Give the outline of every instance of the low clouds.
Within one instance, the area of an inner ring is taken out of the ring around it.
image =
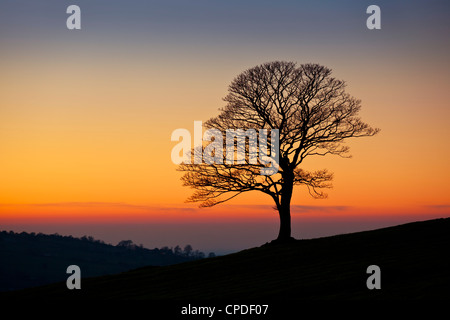
[[[193,208],[176,207],[166,206],[161,206],[139,205],[120,202],[56,202],[54,203],[28,204],[28,206],[43,207],[58,207],[65,208],[69,207],[78,208],[104,208],[106,207],[111,208],[111,207],[123,209],[142,210],[155,212],[156,211],[173,211],[171,210],[190,212],[196,210]]]
[[[346,211],[352,208],[351,206],[314,206],[296,205],[292,205],[291,208],[291,213],[297,214],[313,212],[330,212],[337,211],[339,212]]]

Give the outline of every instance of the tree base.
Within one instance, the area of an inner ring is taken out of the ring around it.
[[[299,241],[298,240],[292,237],[288,237],[290,238],[278,238],[267,243],[262,246],[276,245],[285,244],[293,243],[297,241]]]

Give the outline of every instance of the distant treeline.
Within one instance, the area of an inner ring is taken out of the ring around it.
[[[159,248],[150,249],[144,248],[142,244],[137,245],[130,240],[122,240],[116,245],[107,244],[90,236],[85,236],[78,238],[71,236],[64,236],[57,234],[28,233],[26,232],[16,233],[12,231],[0,231],[0,291],[13,290],[56,282],[63,281],[67,278],[66,269],[69,265],[78,265],[81,269],[82,277],[91,277],[110,274],[114,274],[134,269],[149,266],[163,266],[186,262],[205,258],[206,255],[198,250],[194,250],[191,245]],[[214,257],[215,253],[209,253],[207,257]]]
[[[143,244],[136,244],[131,240],[123,240],[119,241],[116,247],[119,247],[134,250],[152,250],[161,252],[163,254],[173,254],[177,256],[192,258],[197,259],[202,259],[206,257],[205,253],[198,250],[194,250],[190,244],[186,245],[183,249],[178,245],[174,247],[170,247],[166,246],[160,248],[150,249],[144,248]],[[94,237],[85,235],[80,238],[73,237],[72,235],[65,236],[57,233],[49,234],[37,233],[33,232],[29,233],[26,232],[16,233],[12,231],[0,231],[0,235],[13,235],[19,237],[23,237],[28,238],[33,237],[37,238],[42,237],[48,237],[63,238],[75,240],[85,241],[98,244],[107,245],[112,245],[110,244],[106,244],[103,240],[95,239]],[[214,252],[211,252],[206,256],[210,258],[216,256]]]
[[[187,257],[198,259],[204,259],[206,254],[198,250],[193,250],[192,246],[188,244],[183,249],[178,245],[174,247],[169,247],[165,246],[161,248],[154,250],[159,250],[160,252],[165,253],[173,254],[178,256]],[[122,240],[115,246],[122,247],[133,249],[142,249],[143,245],[141,244],[137,245],[132,242],[132,240]],[[215,257],[215,253],[211,251],[208,255],[208,258]],[[87,241],[99,241],[93,239],[91,237],[87,237]],[[82,237],[82,239],[86,237]]]

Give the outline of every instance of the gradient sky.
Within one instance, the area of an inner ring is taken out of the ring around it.
[[[93,236],[114,244],[125,238],[148,247],[192,244],[195,249],[225,252],[259,245],[276,237],[279,222],[271,199],[257,193],[242,195],[216,208],[197,209],[195,205],[183,203],[192,191],[181,185],[180,174],[170,159],[171,150],[177,143],[169,141],[172,131],[180,127],[193,131],[194,120],[205,120],[217,115],[232,79],[246,69],[271,60],[319,63],[331,68],[334,76],[347,82],[347,91],[362,101],[361,119],[382,131],[378,136],[350,141],[352,159],[330,157],[306,159],[304,167],[311,170],[326,168],[335,173],[334,187],[326,200],[313,200],[304,188],[298,187],[293,196],[293,237],[306,238],[370,229],[410,221],[450,216],[449,180],[450,136],[450,38],[449,1],[107,1],[0,1],[0,229]],[[368,30],[366,8],[373,3],[381,7],[381,30]],[[71,3],[81,7],[81,30],[68,30],[66,9]]]

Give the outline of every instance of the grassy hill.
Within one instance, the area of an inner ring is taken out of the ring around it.
[[[64,283],[0,294],[0,298],[17,298],[24,299],[38,297],[52,299],[139,299],[193,301],[198,300],[243,301],[267,299],[274,300],[327,299],[450,299],[450,218],[446,218],[406,224],[375,230],[309,240],[299,240],[284,244],[268,244],[229,255],[167,266],[142,268],[114,275],[82,279],[81,290],[68,290]],[[381,290],[369,290],[366,285],[366,281],[369,276],[366,272],[368,265],[378,265],[381,269]]]

